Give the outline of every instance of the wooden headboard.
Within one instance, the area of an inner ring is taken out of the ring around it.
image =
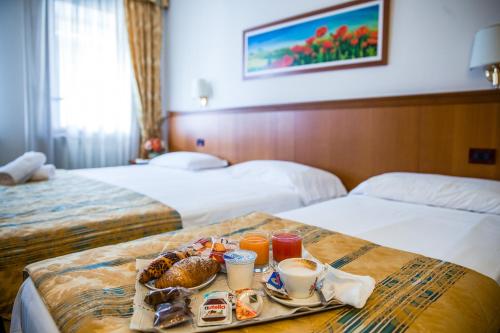
[[[469,148],[494,148],[500,154],[500,91],[482,91],[375,98],[356,100],[334,101],[238,108],[189,113],[171,112],[169,118],[169,148],[173,151],[195,151],[211,153],[235,163],[255,159],[277,159],[294,161],[331,171],[340,177],[349,190],[371,176],[390,171],[409,171],[495,179],[500,179],[500,163],[498,155],[496,165],[469,164]],[[196,146],[198,138],[204,139],[204,146]]]

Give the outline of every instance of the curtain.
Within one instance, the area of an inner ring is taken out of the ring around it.
[[[138,144],[138,127],[135,115],[140,107],[130,56],[124,12],[123,0],[26,0],[25,19],[26,30],[27,96],[27,123],[29,148],[46,153],[50,161],[60,168],[79,168],[113,166],[127,164],[128,160],[137,156]]]
[[[164,8],[168,8],[169,2],[169,0],[138,0],[141,1],[150,2]]]
[[[158,1],[154,0],[125,0],[127,25],[132,61],[141,103],[141,110],[138,118],[141,130],[141,136],[142,142],[152,138],[162,138],[162,107],[160,79],[161,73],[160,69],[162,44],[163,22],[163,6],[160,6]],[[141,147],[141,156],[146,158],[146,152]]]
[[[49,65],[50,53],[50,46],[52,42],[52,31],[50,23],[53,17],[53,12],[50,0],[26,0],[24,4],[25,51],[26,85],[25,89],[26,125],[26,141],[28,150],[39,151],[46,154],[48,163],[54,163],[54,152],[51,121],[51,102],[50,71]]]
[[[136,86],[134,80],[126,29],[123,2],[119,0],[53,0],[54,4],[54,66],[53,85],[57,94],[52,110],[55,145],[55,160],[58,165],[68,168],[100,167],[126,164],[129,159],[136,156],[138,139],[133,114],[137,112],[138,104],[134,98]]]

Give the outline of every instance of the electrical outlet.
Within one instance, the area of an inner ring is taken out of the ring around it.
[[[469,163],[476,164],[496,164],[496,149],[480,148],[470,148],[469,151]]]
[[[205,145],[205,140],[202,138],[198,138],[196,141],[196,146],[199,147],[204,147]]]

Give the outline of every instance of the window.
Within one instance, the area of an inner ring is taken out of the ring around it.
[[[95,133],[108,134],[129,134],[132,126],[132,119],[134,84],[128,46],[126,28],[121,1],[91,0],[84,1],[54,0],[54,34],[52,76],[53,90],[52,117],[54,132],[66,135],[72,132],[91,134]]]

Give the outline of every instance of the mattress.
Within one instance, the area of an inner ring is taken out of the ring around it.
[[[255,211],[274,213],[295,209],[303,206],[299,193],[288,187],[259,181],[255,179],[233,178],[227,168],[199,171],[190,171],[147,165],[133,165],[129,166],[74,170],[73,172],[80,175],[132,190],[145,195],[176,209],[181,215],[183,222],[183,227],[191,227],[220,221]]]

